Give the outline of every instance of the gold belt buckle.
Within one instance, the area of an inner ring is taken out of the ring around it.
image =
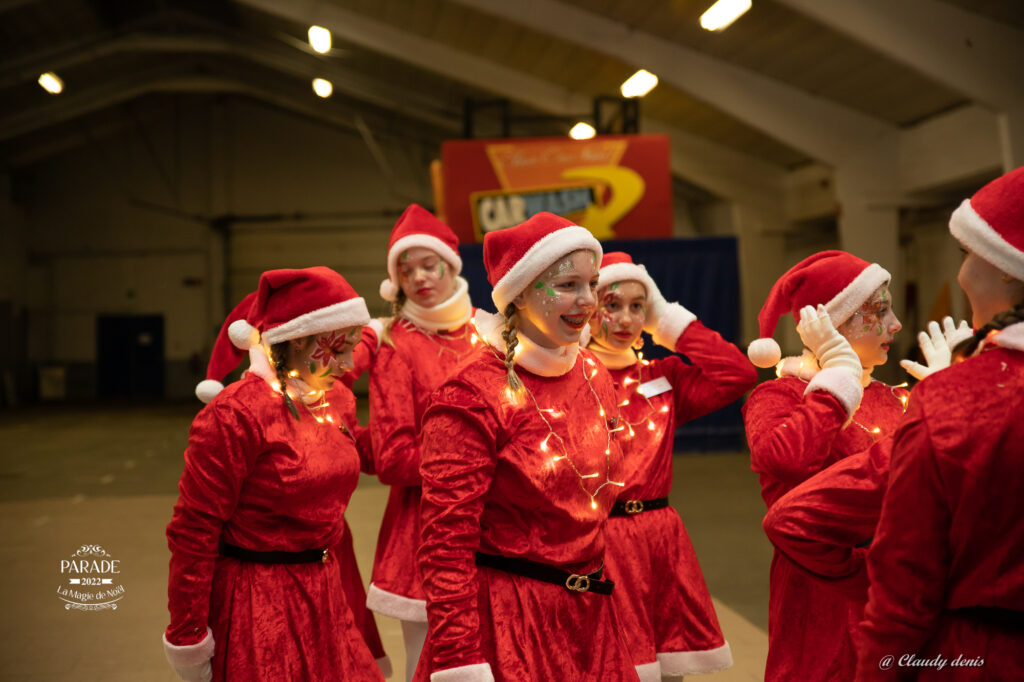
[[[321,562],[326,564],[329,558],[329,548],[326,548],[323,550]]]
[[[625,502],[625,510],[627,514],[636,514],[642,512],[644,508],[643,500],[629,500]]]
[[[570,591],[583,592],[587,592],[590,587],[590,579],[588,575],[571,574],[567,579],[565,584]]]

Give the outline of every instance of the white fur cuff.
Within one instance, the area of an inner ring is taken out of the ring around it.
[[[668,676],[712,673],[730,668],[733,664],[733,659],[729,645],[726,641],[721,647],[700,651],[694,651],[658,653],[657,657],[661,667],[661,674]]]
[[[634,665],[641,682],[661,682],[662,679],[660,663],[656,660],[649,663]]]
[[[661,315],[657,327],[652,334],[653,340],[658,344],[674,351],[679,338],[690,324],[698,318],[694,314],[678,303],[668,303]]]
[[[489,663],[480,663],[443,670],[432,673],[430,678],[431,682],[494,682],[494,677]]]
[[[198,665],[211,659],[214,654],[215,645],[212,632],[208,626],[206,635],[200,642],[190,645],[174,645],[169,642],[164,634],[163,641],[166,658],[172,667],[179,668]]]
[[[863,387],[858,379],[853,376],[847,369],[834,367],[823,369],[814,376],[808,384],[804,394],[817,390],[821,390],[831,393],[843,406],[850,417],[856,412],[863,396]]]
[[[425,600],[414,599],[386,591],[371,583],[367,593],[366,607],[375,612],[405,621],[427,623],[426,604]]]

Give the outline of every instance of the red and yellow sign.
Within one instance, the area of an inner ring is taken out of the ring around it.
[[[579,141],[562,138],[448,141],[442,145],[442,172],[433,174],[438,210],[463,242],[481,241],[484,233],[518,224],[540,211],[550,211],[589,228],[599,239],[648,238],[672,236],[672,207],[668,136],[661,135],[604,136]]]

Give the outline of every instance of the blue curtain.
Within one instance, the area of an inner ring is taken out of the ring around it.
[[[667,300],[679,302],[689,309],[707,326],[721,333],[723,337],[735,343],[739,342],[740,297],[736,239],[732,236],[694,239],[638,240],[613,240],[602,243],[605,251],[627,251],[634,261],[645,266]],[[719,411],[684,425],[676,431],[675,451],[715,451],[744,449],[745,441],[740,410],[741,400]],[[467,279],[473,305],[494,312],[494,306],[490,296],[491,289],[482,263],[482,244],[466,244],[459,247],[463,263],[463,276]],[[667,356],[669,351],[654,344],[647,339],[643,352],[650,359]]]

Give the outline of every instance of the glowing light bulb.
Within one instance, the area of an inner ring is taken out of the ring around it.
[[[299,376],[299,372],[296,370],[291,370],[288,374],[288,376],[293,378]]]
[[[628,386],[633,383],[636,383],[636,380],[631,378],[632,377],[626,377],[623,382],[623,387]]]
[[[62,93],[63,88],[63,82],[54,72],[47,72],[40,75],[37,81],[40,86],[49,93],[54,95]]]
[[[652,420],[648,420],[648,430],[650,431],[654,431],[656,427],[655,426],[654,422]]]
[[[316,421],[319,423],[324,423],[324,419],[321,417],[316,417]]]
[[[313,25],[308,30],[308,39],[313,50],[321,54],[325,54],[330,51],[332,43],[332,39],[330,31],[324,27]]]
[[[666,413],[670,410],[669,409],[668,405],[665,405],[658,411],[662,413]]]
[[[872,433],[876,434],[881,432],[881,429],[878,427],[876,427],[872,429],[871,432]]]
[[[333,424],[334,422],[333,418],[329,415],[325,418],[328,422]]]
[[[592,498],[591,504],[591,508],[596,510],[598,507],[596,500]]]
[[[635,436],[635,432],[631,425],[630,424],[628,429],[629,435],[629,437],[631,437]]]
[[[605,453],[606,455],[610,455],[610,448],[606,448]]]
[[[570,138],[577,140],[590,139],[596,135],[596,129],[591,125],[581,121],[576,123],[569,132]]]
[[[630,403],[629,399],[625,399],[622,403],[619,404],[619,407],[623,407],[629,405]]]
[[[549,450],[548,441],[551,436],[551,432],[540,442],[540,448],[542,452],[548,452]]]
[[[590,376],[590,379],[593,379],[598,374],[598,370],[596,369],[595,368]]]
[[[475,345],[479,342],[479,338],[475,333],[471,335],[471,345]]]
[[[586,361],[588,365],[594,366],[595,364],[594,360],[590,358],[587,358]]]
[[[322,78],[315,78],[312,82],[312,87],[315,93],[320,97],[325,99],[331,96],[333,92],[333,86],[331,82]]]
[[[272,388],[276,391],[280,391],[281,389],[281,385],[279,382],[275,381],[271,383]]]
[[[606,415],[605,411],[602,406],[602,408],[599,410],[599,414],[601,417],[605,417]]]

